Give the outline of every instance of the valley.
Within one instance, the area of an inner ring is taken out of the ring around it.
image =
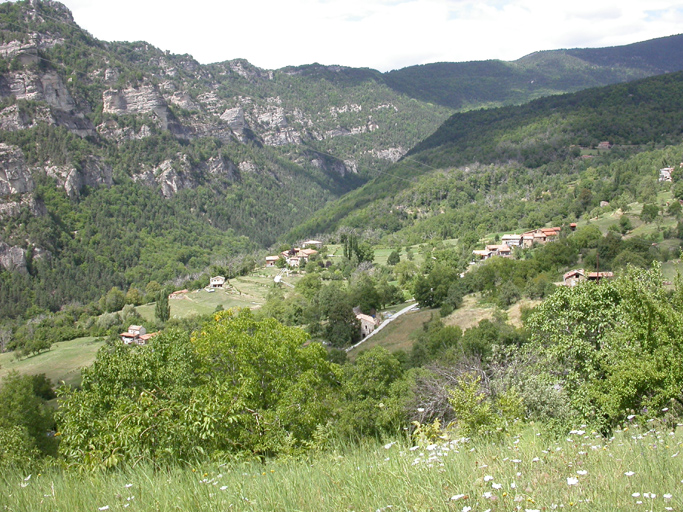
[[[674,510],[683,502],[675,493],[683,399],[683,50],[681,34],[609,48],[538,51],[517,60],[427,64],[390,71],[316,64],[262,70],[243,59],[207,64],[139,42],[102,42],[76,24],[67,7],[53,0],[27,0],[0,3],[0,497],[12,510],[194,508],[210,510],[428,510],[540,509],[622,510],[638,504]]]

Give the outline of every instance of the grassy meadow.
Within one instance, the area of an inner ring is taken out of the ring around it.
[[[92,337],[85,337],[67,341],[55,343],[51,349],[22,359],[16,359],[14,352],[0,353],[0,379],[4,378],[9,372],[15,370],[22,374],[44,374],[56,384],[63,381],[69,385],[79,385],[81,380],[80,368],[91,365],[95,359],[97,351],[104,343],[101,339]]]
[[[225,511],[416,511],[530,511],[550,510],[615,511],[634,510],[649,511],[680,510],[683,506],[683,432],[646,423],[640,427],[630,426],[608,438],[578,429],[559,439],[547,436],[530,424],[520,435],[491,440],[441,439],[412,445],[400,438],[358,447],[344,447],[302,460],[281,460],[262,463],[190,464],[186,467],[158,470],[143,466],[105,473],[80,474],[56,468],[29,475],[6,473],[0,476],[1,509],[17,511],[180,510]]]

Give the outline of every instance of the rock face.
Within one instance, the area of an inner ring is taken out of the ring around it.
[[[139,182],[151,187],[160,186],[162,195],[167,198],[171,198],[184,189],[194,189],[204,181],[206,176],[217,178],[221,177],[233,181],[239,179],[239,171],[233,162],[223,157],[214,157],[200,164],[196,168],[192,167],[187,156],[183,154],[178,154],[176,159],[163,161],[157,168],[147,170],[133,177],[134,181]]]
[[[95,134],[92,124],[83,113],[78,111],[77,106],[60,76],[54,71],[38,73],[29,69],[7,73],[0,78],[0,97],[12,96],[16,99],[37,102],[45,102],[50,108],[38,106],[34,120],[30,118],[26,111],[21,111],[14,105],[7,108],[0,114],[0,123],[4,129],[15,130],[23,129],[34,125],[39,122],[65,127],[80,136],[84,137]]]
[[[97,126],[97,132],[103,137],[107,139],[113,140],[119,143],[131,140],[140,140],[150,136],[153,134],[152,129],[146,125],[141,126],[137,133],[132,127],[120,127],[118,122],[112,119],[110,119]]]
[[[33,190],[35,185],[30,173],[27,168],[23,152],[18,148],[2,143],[0,143],[0,197],[4,197],[15,194],[24,194]]]
[[[6,270],[10,271],[14,271],[22,273],[27,273],[26,262],[26,251],[19,247],[13,247],[1,241],[0,242],[0,266]]]
[[[153,114],[162,130],[168,130],[176,136],[185,136],[186,132],[169,109],[165,100],[157,88],[152,85],[143,85],[137,88],[131,87],[119,90],[110,89],[103,92],[103,112],[118,115],[133,114]]]
[[[75,198],[79,196],[84,187],[89,187],[110,186],[113,184],[111,167],[105,164],[97,158],[93,157],[88,157],[81,171],[71,166],[50,166],[45,169],[47,175],[56,179],[59,186],[64,188],[70,198]]]
[[[352,160],[342,161],[326,155],[316,153],[310,163],[320,169],[330,173],[336,173],[343,177],[351,173],[357,173],[358,171],[356,162]]]
[[[33,216],[41,216],[47,214],[47,210],[43,202],[30,196],[25,196],[19,201],[11,201],[5,202],[0,199],[0,219],[15,217],[19,215],[24,208],[28,208]]]

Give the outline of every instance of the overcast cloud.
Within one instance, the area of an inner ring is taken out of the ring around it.
[[[574,0],[570,2],[551,0],[241,0],[182,0],[115,0],[65,0],[77,23],[97,38],[108,41],[143,40],[172,53],[189,53],[202,63],[244,58],[262,68],[272,69],[315,62],[377,69],[383,71],[432,62],[495,59],[514,60],[534,51],[564,48],[614,46],[680,33],[683,20],[683,1],[661,0]]]

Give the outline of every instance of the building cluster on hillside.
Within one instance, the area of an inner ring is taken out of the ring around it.
[[[280,255],[267,256],[265,260],[265,267],[274,267],[281,258],[285,260],[286,264],[292,267],[298,267],[308,262],[308,261],[313,255],[318,254],[318,250],[322,248],[323,242],[315,240],[307,240],[301,244],[301,247],[296,247],[289,250],[281,252]]]
[[[559,239],[561,228],[556,227],[550,228],[541,228],[520,234],[506,234],[501,239],[501,244],[493,245],[486,245],[485,249],[481,250],[474,250],[473,255],[485,260],[495,256],[508,257],[512,257],[512,252],[514,247],[529,248],[536,244],[543,244],[555,241]],[[576,223],[571,223],[570,228],[572,231],[576,229]]]
[[[145,327],[138,325],[130,325],[127,331],[120,334],[121,339],[124,344],[129,345],[145,345],[149,340],[149,339],[158,334],[158,332],[152,333],[147,333]]]

